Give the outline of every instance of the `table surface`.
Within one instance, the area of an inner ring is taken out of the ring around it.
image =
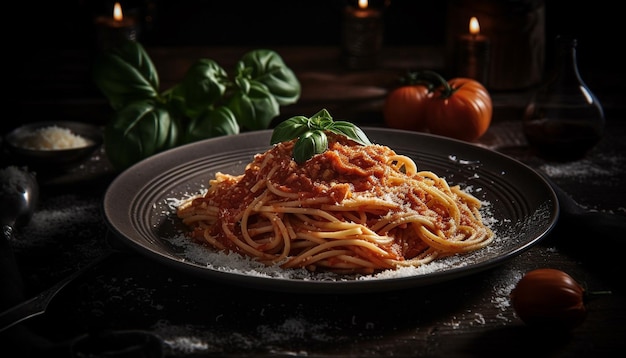
[[[0,333],[4,347],[14,347],[25,356],[53,353],[67,357],[83,336],[98,337],[107,332],[141,332],[157,338],[159,354],[166,357],[223,356],[340,356],[371,357],[375,356],[486,357],[514,353],[532,356],[611,356],[625,348],[626,299],[621,264],[625,237],[623,231],[607,237],[590,228],[565,225],[560,221],[547,237],[523,253],[491,269],[443,283],[400,290],[354,294],[306,294],[273,292],[216,282],[179,271],[132,250],[117,251],[61,291],[45,313]],[[101,149],[79,167],[60,174],[37,173],[41,188],[37,210],[28,225],[18,228],[13,239],[2,244],[2,310],[36,294],[109,251],[111,241],[101,209],[102,198],[115,174]],[[587,209],[625,215],[626,131],[621,91],[603,83],[605,72],[591,72],[589,84],[606,108],[607,126],[603,139],[582,159],[569,162],[549,162],[535,155],[522,136],[520,117],[531,89],[492,94],[495,108],[493,121],[489,130],[476,144],[498,151],[548,175]],[[337,48],[277,48],[303,84],[301,101],[282,110],[281,118],[297,115],[310,115],[325,107],[337,118],[344,118],[365,126],[384,126],[381,110],[385,95],[404,71],[422,68],[439,69],[443,59],[438,49],[386,48],[381,66],[369,71],[348,71],[341,66]],[[16,102],[22,123],[44,115],[103,124],[111,111],[85,74],[93,53],[68,50],[50,57],[50,69],[30,75],[31,95]],[[547,266],[565,271],[591,291],[611,291],[587,302],[588,315],[581,325],[568,332],[541,332],[526,326],[515,313],[508,294],[525,272]],[[210,57],[230,69],[245,48],[147,48],[161,76],[163,89],[176,82],[191,63],[201,57]],[[3,167],[13,162],[2,152]]]

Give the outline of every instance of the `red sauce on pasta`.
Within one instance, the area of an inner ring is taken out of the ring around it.
[[[269,262],[291,258],[286,267],[303,266],[313,270],[318,265],[336,270],[352,270],[369,272],[410,261],[414,264],[427,262],[438,256],[474,249],[486,245],[493,235],[481,222],[478,212],[479,201],[455,187],[451,189],[444,180],[429,172],[417,172],[417,166],[407,157],[399,156],[390,148],[380,145],[358,145],[345,137],[329,134],[329,149],[299,165],[292,158],[293,141],[279,143],[267,151],[254,156],[241,176],[217,173],[206,195],[196,198],[179,210],[179,216],[188,222],[193,230],[190,236],[196,240],[225,250],[238,252]],[[461,244],[464,239],[470,241],[465,247]],[[396,162],[406,167],[395,166]]]

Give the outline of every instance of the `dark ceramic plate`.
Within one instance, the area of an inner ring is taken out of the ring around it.
[[[176,217],[172,208],[177,200],[199,192],[218,171],[239,175],[254,155],[268,149],[271,131],[267,130],[209,139],[173,149],[143,160],[120,174],[112,183],[104,195],[103,210],[110,229],[121,240],[137,251],[172,267],[208,278],[243,286],[277,291],[306,293],[352,293],[393,290],[432,284],[450,280],[479,272],[496,266],[524,252],[544,237],[555,225],[559,210],[555,194],[547,182],[531,168],[509,157],[475,145],[431,135],[405,131],[374,128],[363,128],[373,142],[390,146],[398,153],[411,156],[422,170],[430,170],[443,177],[451,184],[460,184],[486,203],[484,215],[496,233],[496,238],[490,246],[469,254],[442,259],[416,269],[388,271],[372,276],[336,276],[328,274],[313,274],[297,270],[289,272],[250,265],[239,266],[239,260],[225,259],[225,255],[192,244],[183,237],[184,228]]]

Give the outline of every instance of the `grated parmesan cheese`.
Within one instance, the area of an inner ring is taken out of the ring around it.
[[[19,145],[24,148],[38,150],[53,150],[79,148],[88,146],[90,144],[88,140],[79,135],[75,134],[68,129],[54,125],[50,126],[44,127],[38,129],[24,136],[20,140]]]

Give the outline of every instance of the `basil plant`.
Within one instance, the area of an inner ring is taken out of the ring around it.
[[[143,159],[167,149],[206,138],[236,134],[241,131],[268,129],[273,119],[279,115],[281,106],[295,103],[300,97],[301,87],[297,77],[276,52],[265,49],[254,50],[247,53],[238,61],[232,77],[212,59],[198,59],[187,71],[182,80],[171,88],[161,91],[157,70],[142,45],[135,41],[129,41],[104,53],[96,59],[93,70],[94,82],[107,99],[114,111],[113,117],[105,126],[104,145],[109,160],[116,169],[122,170]]]

